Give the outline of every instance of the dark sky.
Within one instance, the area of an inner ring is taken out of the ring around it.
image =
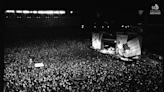
[[[151,5],[154,5],[152,4],[156,3],[160,4],[161,7],[163,7],[162,2],[163,4],[162,0],[160,1],[152,1],[152,0],[148,2],[147,0],[146,1],[146,2],[141,1],[137,0],[133,1],[135,0],[122,0],[118,1],[114,0],[81,0],[3,0],[3,3],[4,9],[73,9],[85,11],[104,11],[114,10],[121,11],[131,11],[140,9],[149,10]]]
[[[81,1],[77,0],[77,1],[75,0],[70,2],[70,0],[4,0],[3,4],[4,8],[19,8],[36,9],[51,9],[62,8],[73,9],[71,8],[75,9],[88,10],[86,9],[93,10],[102,10],[100,11],[108,9],[113,10],[132,10],[142,8],[140,9],[144,8],[142,9],[148,9],[151,4],[155,2],[152,1],[146,2],[142,2],[137,0],[135,1],[131,0],[130,2],[128,1],[122,0],[118,1],[112,0],[105,0],[101,1],[103,0],[96,1],[86,0],[88,1],[80,0]],[[159,3],[163,3],[161,2],[156,2]]]

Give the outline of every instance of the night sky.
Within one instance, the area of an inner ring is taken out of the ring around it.
[[[81,24],[86,24],[87,26],[85,27],[89,28],[93,27],[93,23],[97,22],[106,21],[110,22],[114,20],[113,24],[117,26],[116,27],[117,29],[120,24],[137,24],[137,22],[141,21],[150,23],[162,23],[162,17],[160,16],[151,16],[147,15],[151,7],[155,3],[157,3],[160,7],[161,10],[163,8],[162,3],[161,1],[151,1],[147,2],[135,1],[120,1],[118,2],[113,0],[111,1],[106,0],[104,1],[93,1],[95,2],[89,1],[74,1],[76,2],[65,1],[57,0],[59,1],[48,0],[44,1],[34,0],[22,0],[24,1],[18,0],[4,0],[3,5],[4,11],[8,9],[12,9],[17,10],[17,9],[24,10],[58,10],[62,9],[67,11],[72,10],[76,13],[70,16],[63,16],[68,18],[69,19],[64,18],[60,19],[44,19],[36,20],[34,19],[28,20],[25,23],[22,19],[20,20],[7,21],[5,26],[13,26],[20,27],[18,26],[25,27],[44,27],[46,28],[55,26],[65,26],[80,27]],[[138,15],[138,10],[140,9],[144,10],[145,13],[141,16]],[[96,12],[100,13],[102,17],[98,18],[97,19]]]
[[[48,0],[44,1],[40,0],[10,0],[6,0],[2,3],[4,3],[4,8],[16,8],[33,9],[64,9],[71,9],[86,10],[98,11],[115,10],[132,10],[143,9],[147,10],[151,8],[149,7],[155,3],[158,3],[162,8],[163,6],[159,4],[162,4],[162,1],[151,1],[147,2],[135,1],[119,1],[119,2],[112,0],[96,1],[65,1],[59,0],[61,1],[53,0]]]

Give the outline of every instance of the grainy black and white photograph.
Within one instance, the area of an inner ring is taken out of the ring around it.
[[[163,68],[164,46],[163,23],[162,19],[163,13],[163,2],[159,1],[122,1],[108,0],[100,1],[67,1],[33,0],[4,0],[3,7],[4,32],[3,34],[4,38],[3,57],[3,92],[163,92]]]

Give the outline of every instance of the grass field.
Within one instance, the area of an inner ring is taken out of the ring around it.
[[[61,39],[48,40],[44,40],[22,41],[19,43],[5,46],[4,51],[4,78],[3,76],[5,92],[153,92],[151,91],[158,92],[163,92],[163,63],[157,62],[159,63],[153,63],[147,60],[142,60],[131,63],[127,63],[113,58],[109,55],[104,55],[100,53],[96,52],[89,48],[91,44],[89,40],[73,39],[65,39],[59,38]],[[45,66],[43,67],[37,68],[32,65],[36,62],[43,62]],[[33,62],[30,66],[29,61],[30,57],[33,61]]]

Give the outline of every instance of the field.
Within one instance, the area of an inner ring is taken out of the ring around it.
[[[59,39],[44,40],[22,41],[16,44],[14,43],[11,45],[6,45],[4,49],[4,76],[3,78],[4,82],[4,86],[5,92],[153,92],[151,91],[158,92],[163,92],[163,63],[149,60],[145,59],[140,60],[130,63],[118,60],[109,55],[105,55],[94,51],[90,48],[90,44],[91,46],[90,40],[84,39],[77,39],[69,38],[71,39],[61,38],[57,38]],[[35,67],[32,65],[36,62],[43,62],[45,66],[43,67]],[[29,59],[33,60],[33,64],[29,64]]]

